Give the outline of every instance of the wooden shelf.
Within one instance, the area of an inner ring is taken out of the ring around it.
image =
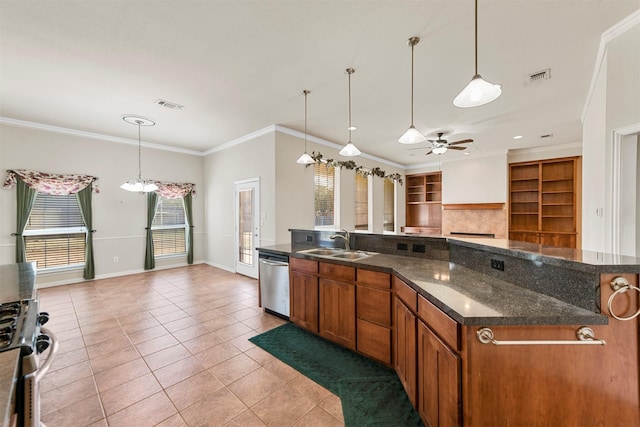
[[[578,213],[576,190],[579,186],[578,179],[579,157],[562,158],[510,164],[509,200],[509,238],[515,240],[523,240],[529,242],[576,248],[576,228]]]
[[[441,228],[442,208],[441,202],[442,198],[441,187],[442,181],[441,172],[410,175],[406,176],[407,183],[406,202],[406,228],[410,230],[417,230],[418,233],[434,233],[439,234]]]

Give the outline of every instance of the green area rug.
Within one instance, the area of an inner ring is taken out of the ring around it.
[[[267,351],[279,359],[340,397],[346,426],[419,426],[423,425],[417,412],[412,406],[399,379],[394,371],[378,363],[317,336],[290,323],[281,326],[249,339],[253,343]]]

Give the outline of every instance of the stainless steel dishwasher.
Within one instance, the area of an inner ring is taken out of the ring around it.
[[[289,261],[288,256],[279,254],[259,252],[259,277],[261,300],[261,304],[265,311],[279,316],[288,319],[290,314],[289,267]]]

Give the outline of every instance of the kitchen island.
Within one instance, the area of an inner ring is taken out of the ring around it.
[[[290,259],[308,262],[305,283],[317,285],[319,296],[335,288],[336,279],[323,273],[341,269],[346,272],[339,281],[345,297],[339,304],[354,312],[340,314],[342,324],[353,324],[355,350],[368,355],[359,349],[360,335],[370,330],[361,328],[360,306],[368,307],[358,299],[369,286],[361,286],[360,278],[376,272],[391,276],[387,290],[392,296],[378,308],[391,314],[390,360],[424,421],[431,425],[614,425],[640,426],[638,319],[622,320],[638,310],[638,294],[630,288],[614,295],[611,307],[617,318],[609,312],[609,298],[615,291],[611,284],[614,280],[638,287],[639,259],[490,239],[462,239],[356,234],[350,236],[351,247],[367,253],[356,260],[314,254],[309,248],[333,245],[320,231],[292,230],[292,244],[260,249],[289,255]],[[318,298],[320,316],[329,312]],[[294,275],[291,271],[292,306],[294,302]]]

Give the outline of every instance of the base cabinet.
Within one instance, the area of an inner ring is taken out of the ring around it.
[[[394,368],[412,404],[417,408],[417,322],[416,317],[413,313],[416,311],[417,303],[417,293],[402,281],[394,277],[393,282],[395,295],[394,302]]]
[[[318,333],[319,329],[319,293],[317,272],[319,263],[315,261],[292,258],[290,260],[290,320],[297,325],[314,333]]]
[[[459,356],[439,339],[422,321],[418,321],[417,331],[418,341],[418,409],[421,417],[428,426],[453,427],[461,425],[461,380],[460,376],[461,360]]]
[[[347,348],[355,350],[356,346],[356,327],[355,304],[355,285],[328,279],[321,278],[319,282],[320,292],[320,326],[319,333],[322,337],[339,344]]]
[[[372,271],[358,268],[356,274],[357,351],[389,366],[392,364],[392,343],[391,282],[390,273]]]

